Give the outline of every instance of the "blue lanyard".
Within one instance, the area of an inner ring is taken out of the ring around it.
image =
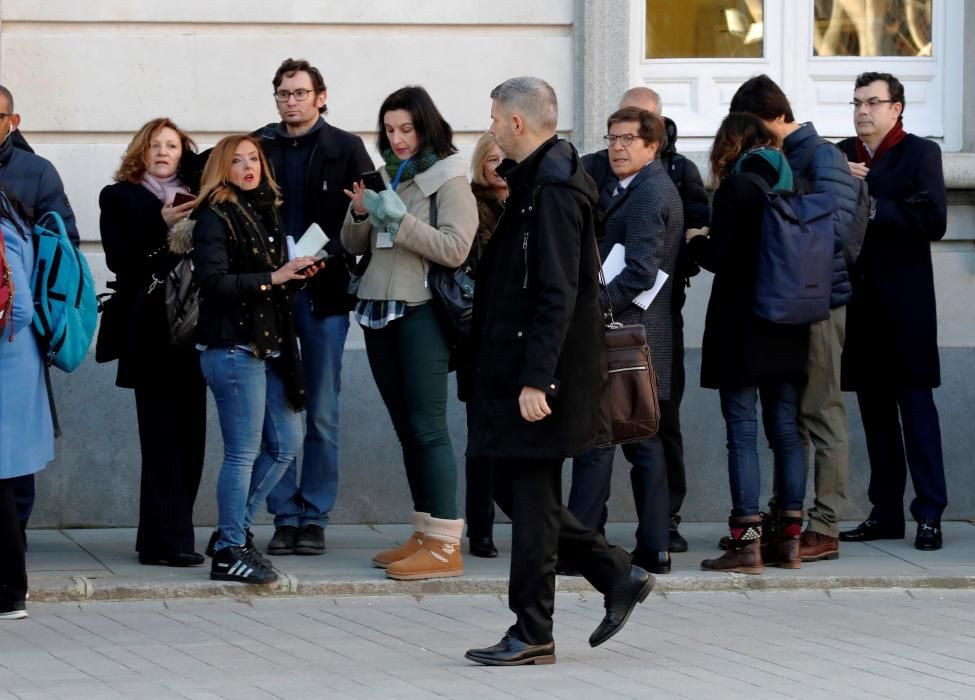
[[[402,161],[398,168],[396,175],[390,183],[390,187],[394,192],[397,188],[404,170],[406,166],[410,161],[409,157],[408,159]]]

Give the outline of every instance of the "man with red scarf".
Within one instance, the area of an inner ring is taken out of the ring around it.
[[[839,533],[842,541],[863,541],[903,538],[905,527],[903,501],[907,470],[911,475],[916,495],[909,509],[917,523],[915,547],[924,551],[942,548],[940,519],[947,502],[940,427],[932,390],[941,384],[931,243],[945,236],[947,215],[946,193],[940,148],[933,142],[903,131],[902,119],[905,103],[903,86],[893,74],[868,72],[857,77],[853,101],[856,138],[848,138],[837,144],[848,158],[851,174],[867,181],[873,204],[863,248],[852,271],[853,295],[848,308],[846,342],[842,359],[843,390],[856,391],[864,429],[871,471],[868,495],[873,506],[869,517],[854,529]]]

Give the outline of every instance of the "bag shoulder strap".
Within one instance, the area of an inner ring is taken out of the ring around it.
[[[434,228],[438,228],[438,214],[437,191],[434,191],[429,198],[429,225]]]

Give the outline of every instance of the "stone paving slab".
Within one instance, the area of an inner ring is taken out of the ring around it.
[[[267,596],[372,596],[377,595],[506,594],[509,563],[510,525],[496,525],[495,539],[501,554],[496,560],[464,556],[465,576],[447,579],[407,582],[392,581],[370,563],[375,551],[400,544],[412,531],[409,525],[337,525],[327,528],[327,553],[322,556],[289,556],[272,558],[281,575],[279,581],[269,587],[209,581],[209,565],[185,569],[139,565],[134,551],[135,529],[33,530],[29,533],[28,565],[32,601],[139,600],[217,597],[244,598]],[[673,574],[658,577],[657,590],[664,592],[699,591],[818,590],[861,588],[975,588],[975,524],[969,521],[944,522],[945,549],[924,553],[913,548],[913,531],[903,540],[852,544],[842,543],[840,559],[806,564],[797,572],[768,567],[760,577],[700,571],[700,560],[720,554],[715,545],[725,528],[719,523],[685,523],[680,527],[690,546],[690,552],[673,555]],[[610,523],[606,531],[611,541],[629,549],[633,547],[634,523]],[[559,576],[556,589],[563,592],[584,592],[593,590],[583,578]],[[270,525],[254,528],[258,545],[263,548],[273,531]],[[211,530],[197,529],[198,552],[204,548]]]

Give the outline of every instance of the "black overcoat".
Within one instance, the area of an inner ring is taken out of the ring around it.
[[[871,197],[876,198],[876,213],[869,225],[862,250],[853,270],[853,297],[847,309],[846,338],[842,362],[842,385],[844,390],[930,388],[940,386],[940,366],[937,339],[937,317],[930,242],[941,239],[945,235],[947,223],[947,200],[940,149],[934,142],[910,134],[873,163],[866,179]],[[850,161],[857,161],[854,137],[838,144]]]
[[[744,174],[731,174],[724,179],[715,193],[709,235],[694,237],[689,243],[689,250],[700,265],[715,274],[707,310],[702,347],[701,386],[708,388],[737,389],[756,385],[763,380],[782,380],[805,383],[808,352],[809,327],[780,325],[756,317],[752,311],[762,216],[766,200],[764,192]],[[761,158],[747,158],[742,171],[760,174],[772,186],[779,176],[773,167]]]
[[[467,455],[511,459],[546,459],[572,457],[597,444],[600,395],[605,382],[604,347],[598,281],[599,267],[592,212],[597,196],[595,185],[582,169],[578,155],[568,142],[553,137],[518,165],[508,160],[498,169],[507,180],[510,193],[498,225],[485,250],[480,267],[474,305],[474,361],[476,369]],[[521,417],[517,398],[524,385],[545,391],[552,414],[539,422],[527,422]]]
[[[139,183],[120,182],[105,187],[100,194],[100,232],[107,266],[116,276],[117,295],[112,302],[120,316],[121,332],[116,383],[119,387],[134,388],[168,375],[163,369],[175,365],[198,367],[197,350],[176,348],[171,344],[165,306],[163,285],[157,285],[150,294],[154,276],[161,281],[179,259],[168,252],[167,243],[168,228],[161,214],[162,202]]]

